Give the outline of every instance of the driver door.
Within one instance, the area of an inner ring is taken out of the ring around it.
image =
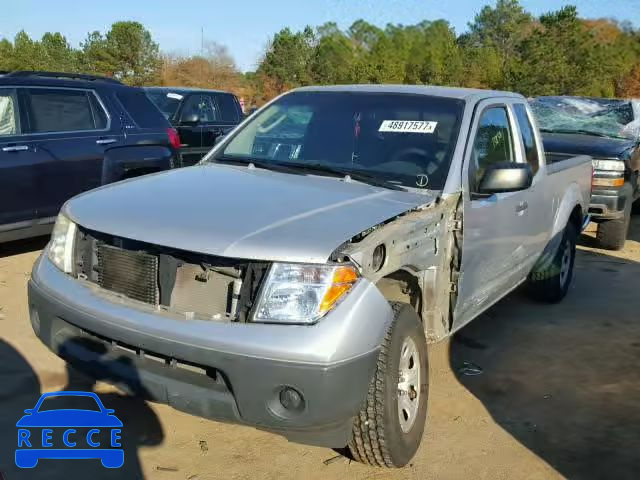
[[[493,163],[512,162],[524,163],[517,135],[514,116],[509,101],[499,102],[494,99],[489,102],[481,103],[477,108],[463,168],[464,199],[463,214],[464,221],[463,236],[462,264],[458,284],[458,296],[454,316],[454,329],[460,328],[519,284],[526,276],[530,268],[530,263],[527,257],[527,243],[532,228],[528,210],[528,190],[487,195],[475,194],[477,185],[487,166]]]

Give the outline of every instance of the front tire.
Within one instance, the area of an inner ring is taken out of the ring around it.
[[[414,309],[408,304],[392,301],[391,306],[394,313],[394,319],[384,338],[378,358],[376,371],[370,383],[365,403],[354,421],[352,436],[348,446],[353,458],[359,462],[382,467],[401,467],[407,464],[414,456],[421,442],[426,420],[428,389],[428,364],[426,340],[422,324]]]
[[[544,269],[531,272],[528,278],[528,293],[535,299],[549,303],[556,303],[562,300],[566,295],[572,280],[575,260],[576,248],[576,243],[578,232],[576,228],[573,224],[569,223],[565,228],[562,239],[554,258],[550,265]]]
[[[599,246],[604,249],[611,250],[619,250],[623,249],[626,241],[629,229],[631,216],[631,206],[627,206],[624,212],[623,218],[619,219],[602,221],[598,226],[596,236]]]

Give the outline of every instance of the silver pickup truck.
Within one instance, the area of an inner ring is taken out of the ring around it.
[[[553,303],[565,297],[572,278],[576,239],[584,223],[589,202],[592,170],[590,157],[573,157],[547,166],[538,131],[523,96],[506,92],[417,86],[341,86],[296,89],[266,105],[230,133],[196,166],[103,187],[70,200],[60,213],[50,244],[35,265],[29,285],[30,316],[34,332],[54,352],[83,371],[148,398],[203,417],[246,424],[281,434],[293,441],[331,447],[348,447],[355,459],[376,466],[403,467],[415,454],[424,431],[429,381],[427,346],[452,334],[524,282],[533,297]]]

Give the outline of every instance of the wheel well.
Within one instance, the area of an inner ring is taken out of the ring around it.
[[[582,209],[579,205],[575,207],[571,213],[568,221],[574,225],[578,234],[581,232],[584,219]]]
[[[401,302],[411,305],[416,311],[421,319],[421,311],[422,292],[419,283],[418,278],[405,270],[397,270],[380,279],[376,284],[379,290],[388,301]]]

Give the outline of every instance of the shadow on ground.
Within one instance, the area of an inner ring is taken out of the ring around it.
[[[482,402],[497,423],[525,446],[568,479],[636,479],[640,474],[640,263],[595,252],[580,250],[573,285],[565,302],[555,305],[543,305],[532,302],[520,292],[516,292],[460,331],[451,344],[450,361],[459,381]],[[483,368],[483,375],[466,376],[458,371],[465,362],[471,362]],[[636,216],[629,240],[640,241],[640,219]]]
[[[0,244],[0,258],[3,258],[35,251],[40,251],[45,247],[51,236],[42,236]]]
[[[163,440],[163,431],[158,419],[146,402],[140,398],[113,393],[98,395],[106,409],[115,409],[115,414],[123,423],[121,440],[125,461],[123,467],[116,469],[105,469],[98,460],[41,460],[34,469],[20,469],[15,466],[14,455],[17,444],[17,432],[16,423],[24,414],[24,410],[35,406],[41,394],[39,380],[27,360],[7,342],[0,340],[0,424],[0,471],[7,480],[27,479],[32,480],[62,480],[142,479],[143,475],[138,453],[140,447],[160,444]],[[81,391],[92,391],[95,383],[69,367],[69,381],[64,390]],[[56,397],[54,409],[78,408],[74,403],[73,397]],[[60,442],[61,432],[55,430],[53,442],[56,448]]]

